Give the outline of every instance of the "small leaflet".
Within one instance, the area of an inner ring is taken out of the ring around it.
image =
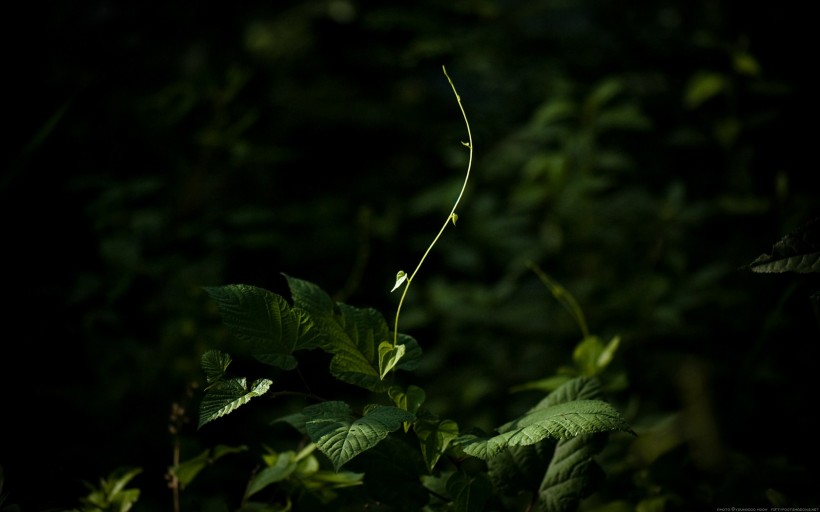
[[[394,286],[391,291],[392,292],[394,291],[401,286],[401,284],[405,282],[407,279],[407,274],[403,271],[399,271],[396,276],[396,281]]]

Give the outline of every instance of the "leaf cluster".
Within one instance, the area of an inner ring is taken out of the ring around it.
[[[407,496],[395,489],[402,480],[413,482],[413,507],[454,510],[482,510],[478,504],[532,491],[533,501],[546,510],[570,510],[594,489],[599,470],[591,458],[602,449],[601,436],[611,432],[633,432],[616,409],[603,400],[598,378],[589,375],[570,379],[521,416],[497,428],[495,435],[463,429],[452,419],[439,417],[425,406],[426,391],[417,386],[395,384],[396,373],[413,371],[421,363],[422,351],[416,339],[402,333],[397,336],[404,356],[384,372],[380,347],[393,336],[383,317],[373,309],[356,307],[333,301],[327,293],[311,282],[285,275],[291,295],[287,298],[262,288],[246,285],[208,286],[205,290],[217,304],[226,328],[243,343],[247,355],[270,367],[270,374],[252,380],[231,373],[231,356],[217,349],[204,352],[201,362],[208,384],[203,394],[199,416],[199,429],[251,403],[268,404],[258,398],[288,392],[276,387],[278,373],[298,370],[300,352],[319,349],[331,356],[327,370],[336,380],[362,389],[361,402],[317,399],[316,403],[275,419],[299,432],[305,449],[269,454],[264,469],[251,479],[242,510],[251,510],[251,497],[268,487],[280,485],[277,504],[299,501],[292,488],[280,487],[285,480],[300,480],[300,493],[313,493],[316,488],[305,483],[320,476],[335,488],[364,485],[367,500],[385,501],[396,510],[407,510]],[[205,467],[188,461],[175,470],[186,484]],[[516,481],[514,476],[528,467],[544,477],[537,487],[529,488],[529,477]],[[315,447],[337,476],[316,469],[318,463],[311,453]],[[445,481],[443,494],[433,490],[435,479]],[[467,469],[473,460],[486,470]],[[382,496],[384,487],[394,489],[395,495]],[[308,480],[303,466],[315,469]]]

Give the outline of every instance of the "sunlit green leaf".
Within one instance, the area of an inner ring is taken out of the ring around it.
[[[408,278],[407,274],[403,271],[399,271],[396,276],[395,284],[391,290],[391,292],[394,291],[401,286],[401,284],[405,282]]]
[[[248,388],[245,378],[235,378],[221,381],[206,391],[200,405],[198,429],[207,423],[232,412],[239,407],[248,403],[251,399],[262,395],[267,392],[273,382],[265,378],[257,380]]]
[[[460,436],[457,441],[465,453],[484,459],[497,455],[505,447],[511,445],[527,445],[536,443],[546,438],[565,439],[583,434],[614,431],[631,431],[630,427],[617,410],[607,403],[599,400],[577,400],[554,405],[535,408],[523,416],[499,428],[500,434],[489,438],[480,438],[474,435]]]
[[[306,418],[305,428],[311,439],[317,446],[332,462],[336,470],[354,457],[375,446],[391,432],[401,427],[403,421],[413,421],[414,415],[395,407],[390,406],[372,405],[365,409],[364,416],[358,419],[354,418],[348,405],[339,401],[331,401],[307,407],[302,411]]]
[[[404,345],[397,344],[396,346],[387,341],[384,341],[379,344],[378,355],[380,378],[384,379],[387,374],[397,365],[404,355],[406,349]]]
[[[334,303],[330,297],[315,284],[285,275],[289,284],[295,305],[308,312],[322,338],[322,349],[334,355],[330,364],[330,373],[340,380],[374,391],[385,391],[388,385],[382,381],[382,371],[379,349],[381,342],[392,338],[391,333],[383,316],[373,308],[357,308],[341,303]],[[397,341],[404,353],[400,359],[391,359],[388,353],[384,362],[395,364],[394,368],[411,369],[418,364],[421,354],[421,349],[413,338],[405,335],[398,335]]]

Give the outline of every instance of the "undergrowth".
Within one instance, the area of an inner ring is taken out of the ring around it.
[[[554,296],[569,308],[581,327],[584,340],[575,352],[582,371],[560,379],[560,383],[523,414],[488,433],[468,427],[425,406],[427,391],[407,380],[406,374],[419,367],[423,356],[422,344],[399,329],[402,304],[425,259],[448,226],[458,221],[457,209],[469,181],[473,151],[469,122],[456,88],[444,69],[464,118],[468,137],[469,160],[463,186],[448,217],[412,273],[398,271],[393,291],[401,290],[392,331],[381,312],[334,301],[319,285],[284,273],[289,290],[287,296],[244,283],[204,288],[217,307],[225,327],[242,345],[244,354],[269,369],[250,374],[232,371],[233,355],[216,348],[203,353],[200,363],[207,382],[199,408],[199,429],[252,403],[259,408],[282,405],[263,397],[301,396],[309,404],[294,412],[277,415],[270,424],[287,426],[298,435],[291,449],[268,449],[259,455],[260,468],[251,474],[236,511],[328,510],[430,510],[476,511],[485,509],[570,511],[576,509],[580,500],[594,492],[603,474],[593,457],[602,450],[611,431],[633,432],[619,412],[603,399],[602,385],[597,374],[609,363],[617,346],[617,339],[605,345],[589,334],[580,309],[570,294],[532,265]],[[342,386],[360,389],[359,396],[322,398],[308,391],[282,389],[277,383],[285,372],[299,372],[302,354],[318,349],[329,356],[327,371]],[[177,493],[182,492],[211,464],[246,447],[218,445],[172,467],[169,476]]]
[[[487,433],[429,407],[427,399],[439,391],[414,384],[411,373],[423,363],[422,343],[399,329],[403,303],[425,260],[448,227],[459,221],[457,210],[468,186],[473,159],[473,143],[469,122],[458,93],[445,68],[444,73],[456,97],[467,131],[469,156],[463,185],[447,218],[412,272],[398,271],[392,292],[401,291],[391,328],[381,312],[336,301],[315,283],[282,273],[288,292],[278,293],[245,283],[203,287],[234,343],[229,351],[220,347],[207,350],[199,360],[206,384],[199,394],[198,434],[232,416],[231,430],[240,430],[263,417],[267,440],[258,445],[233,442],[242,438],[241,432],[194,454],[183,446],[180,434],[190,415],[182,405],[174,404],[170,429],[174,441],[173,462],[166,475],[175,512],[188,509],[278,512],[294,510],[477,511],[575,511],[603,485],[606,474],[597,460],[615,431],[637,435],[625,417],[605,399],[608,393],[627,386],[625,373],[607,371],[620,345],[620,335],[605,341],[591,332],[581,306],[568,290],[529,259],[526,266],[570,315],[581,335],[572,353],[572,366],[561,366],[555,374],[513,386],[509,392],[536,392],[543,395],[523,413]],[[756,273],[818,272],[817,219],[796,229],[744,268]],[[129,511],[138,504],[141,490],[130,485],[144,468],[122,467],[93,485],[72,512]],[[19,512],[18,505],[2,505],[8,494],[0,494],[0,511]],[[227,473],[243,483],[240,489],[223,479]],[[643,500],[646,506],[660,497]]]

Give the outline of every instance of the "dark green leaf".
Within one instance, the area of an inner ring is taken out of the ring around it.
[[[483,511],[487,500],[493,493],[492,483],[484,473],[478,473],[470,475],[460,472],[456,472],[447,481],[446,489],[449,495],[453,499],[452,504],[454,512],[478,512]]]
[[[397,337],[398,344],[405,346],[405,351],[404,355],[397,365],[396,368],[408,371],[412,371],[418,368],[422,359],[422,350],[415,338],[405,334],[399,333]]]
[[[251,354],[259,361],[283,369],[292,369],[296,367],[296,360],[291,354],[294,350],[315,348],[319,342],[318,333],[314,328],[311,320],[303,310],[291,307],[283,297],[263,289],[247,285],[227,285],[218,287],[206,287],[205,290],[217,304],[224,324],[235,337],[249,343]]]
[[[762,255],[750,264],[748,268],[757,273],[781,273],[786,272],[807,273],[820,272],[820,218],[816,218],[804,224],[785,236],[773,246],[771,253]]]
[[[217,350],[209,350],[204,353],[201,359],[201,367],[206,376],[206,380],[208,384],[213,384],[220,381],[224,376],[228,367],[232,360],[230,355]]]
[[[444,454],[450,443],[458,437],[459,433],[459,429],[457,423],[451,420],[439,420],[436,418],[419,418],[414,424],[414,429],[419,439],[421,451],[425,461],[428,471],[431,472],[441,456]]]
[[[390,505],[396,512],[417,512],[423,509],[429,499],[429,494],[421,483],[420,476],[426,471],[418,449],[399,437],[389,436],[372,449],[367,451],[349,463],[350,468],[364,474],[364,483],[368,493],[375,500]]]
[[[399,408],[415,414],[426,399],[426,394],[422,388],[414,385],[409,385],[406,391],[398,386],[391,386],[388,391],[388,395]]]
[[[536,492],[546,472],[556,444],[556,440],[546,439],[532,445],[524,445],[508,446],[496,456],[491,458],[487,461],[488,473],[499,493],[508,496],[514,496],[520,492]]]
[[[555,453],[539,489],[539,506],[546,512],[571,512],[576,511],[580,500],[593,493],[603,480],[604,476],[602,470],[592,457],[603,449],[607,438],[606,434],[579,435],[573,438],[559,441],[555,449]]]

